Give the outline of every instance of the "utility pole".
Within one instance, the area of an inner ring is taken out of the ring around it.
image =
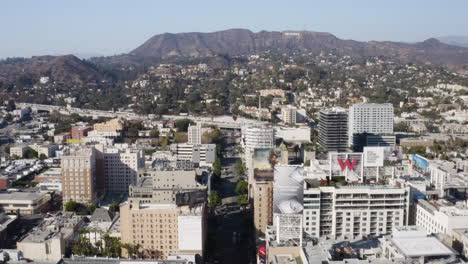
[[[259,118],[259,121],[261,121],[261,95],[259,95],[259,108],[258,106],[259,116],[258,114]]]

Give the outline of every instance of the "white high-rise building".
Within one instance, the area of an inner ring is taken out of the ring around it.
[[[348,117],[349,118],[348,125],[348,142],[349,146],[354,146],[363,144],[359,142],[360,138],[358,137],[364,133],[376,135],[386,135],[393,134],[394,118],[393,104],[385,103],[387,104],[355,104],[350,107]]]
[[[353,185],[337,186],[318,186],[307,183],[304,192],[304,200],[303,225],[304,231],[310,235],[318,237],[326,237],[341,238],[346,237],[351,238],[369,235],[377,235],[390,233],[393,227],[400,226],[407,224],[409,196],[409,189],[390,186]]]
[[[274,128],[270,126],[261,126],[250,125],[242,127],[242,145],[244,149],[245,157],[245,163],[247,168],[251,167],[252,156],[254,148],[273,148],[275,145]]]
[[[195,125],[190,125],[188,128],[188,144],[194,145],[199,144],[201,144],[201,124],[199,123]]]

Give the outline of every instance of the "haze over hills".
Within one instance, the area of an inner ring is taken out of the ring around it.
[[[468,36],[445,36],[441,37],[438,37],[437,39],[442,42],[447,44],[459,46],[468,48]]]

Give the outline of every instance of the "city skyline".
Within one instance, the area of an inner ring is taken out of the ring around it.
[[[463,13],[467,6],[466,2],[457,1],[457,5],[449,5],[436,1],[413,1],[409,3],[401,1],[389,3],[376,3],[369,1],[362,1],[358,3],[350,3],[335,0],[333,4],[301,1],[293,5],[281,3],[277,1],[260,1],[253,3],[239,1],[234,4],[221,5],[213,1],[206,1],[202,3],[185,3],[183,8],[176,4],[145,1],[140,5],[121,1],[81,1],[77,3],[63,3],[54,0],[28,3],[28,9],[24,8],[24,2],[1,3],[2,9],[6,11],[0,19],[2,25],[10,25],[0,29],[0,33],[3,37],[0,58],[9,57],[27,57],[41,55],[54,55],[73,54],[85,57],[126,53],[135,48],[154,35],[165,33],[196,32],[210,32],[236,28],[245,28],[257,32],[263,30],[272,31],[301,30],[329,32],[343,39],[411,42],[421,41],[433,37],[441,37],[451,35],[466,35],[464,30],[468,25]]]

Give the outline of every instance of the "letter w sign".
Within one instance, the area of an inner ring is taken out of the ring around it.
[[[337,159],[342,171],[344,171],[346,168],[347,167],[350,171],[353,170],[353,169],[356,164],[358,160],[357,158],[353,158],[351,163],[348,158],[343,163],[343,159]]]

